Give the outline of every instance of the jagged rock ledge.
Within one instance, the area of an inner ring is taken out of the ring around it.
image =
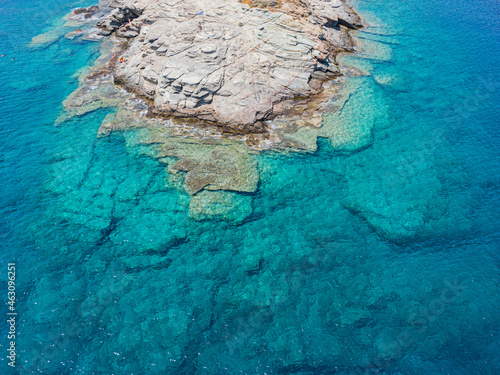
[[[285,113],[287,108],[293,105],[295,99],[313,96],[322,91],[322,83],[342,74],[334,58],[339,52],[353,51],[355,44],[348,30],[362,27],[361,19],[354,10],[341,0],[322,1],[318,0],[243,1],[229,0],[117,0],[109,4],[114,10],[97,23],[98,35],[117,35],[112,63],[115,84],[139,95],[150,103],[150,115],[192,117],[222,125],[225,131],[244,134],[265,132],[264,121]],[[98,9],[94,7],[75,11],[81,17],[87,17]]]

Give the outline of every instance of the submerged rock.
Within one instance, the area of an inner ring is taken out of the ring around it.
[[[28,48],[38,49],[39,48],[44,48],[49,46],[55,43],[64,36],[64,31],[56,28],[41,34],[34,36],[28,46]]]
[[[75,30],[70,32],[64,35],[65,38],[71,40],[76,38],[77,37],[82,35],[83,34],[83,30],[81,29],[77,29]]]
[[[222,191],[210,192],[204,191],[191,198],[190,203],[190,217],[199,220],[209,219],[210,220],[229,220],[235,222],[241,222],[252,213],[252,197],[226,191]]]
[[[178,171],[187,172],[186,179],[187,190],[193,195],[203,189],[210,190],[230,190],[244,192],[253,192],[257,189],[258,174],[248,154],[244,151],[238,151],[231,148],[217,147],[211,151],[207,157],[202,159],[192,159],[188,158],[177,161],[169,170],[176,174]]]

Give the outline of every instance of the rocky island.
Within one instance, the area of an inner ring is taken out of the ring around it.
[[[92,67],[80,73],[79,86],[63,103],[65,111],[59,117],[57,124],[101,108],[112,108],[116,111],[106,117],[99,132],[102,137],[117,131],[144,130],[128,137],[128,145],[146,145],[154,150],[147,153],[168,166],[168,184],[175,184],[188,193],[190,214],[199,219],[214,217],[239,221],[251,214],[252,198],[248,194],[256,191],[260,177],[254,153],[265,149],[315,151],[317,137],[326,137],[338,150],[365,147],[371,136],[369,123],[354,131],[337,120],[323,122],[323,112],[332,113],[340,109],[361,83],[346,85],[342,76],[362,76],[368,73],[352,67],[341,66],[337,61],[338,54],[356,51],[358,43],[351,32],[364,26],[354,9],[341,0],[250,0],[110,0],[88,8],[75,9],[66,18],[66,39],[101,40],[101,55]],[[34,45],[46,39],[43,34],[32,41]]]
[[[231,0],[199,1],[163,0],[159,1],[141,0],[135,1],[126,0],[116,2],[116,7],[105,20],[98,23],[101,34],[128,38],[120,54],[124,63],[117,63],[114,70],[115,82],[149,100],[154,114],[193,117],[213,122],[241,132],[253,132],[263,130],[255,124],[282,114],[285,107],[281,103],[300,97],[310,96],[319,93],[323,82],[341,73],[334,60],[337,53],[353,50],[354,44],[348,33],[349,29],[361,27],[361,20],[352,9],[340,0],[324,1],[317,0],[299,1],[257,1],[239,2]]]
[[[362,26],[361,19],[352,8],[340,0],[243,1],[229,0],[207,1],[153,0],[116,0],[104,5],[112,10],[97,23],[97,34],[117,37],[111,63],[115,84],[139,95],[149,101],[151,114],[181,117],[192,117],[222,125],[227,130],[244,133],[262,132],[264,126],[261,122],[283,114],[294,99],[313,96],[322,90],[322,83],[341,74],[335,58],[338,53],[352,51],[355,44],[348,31]],[[89,19],[103,7],[94,6],[73,11],[69,18]]]

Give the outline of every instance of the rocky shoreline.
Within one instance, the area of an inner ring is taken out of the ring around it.
[[[114,35],[119,38],[115,43],[111,65],[115,84],[139,95],[150,103],[150,115],[154,115],[196,118],[223,126],[224,130],[239,133],[265,133],[263,121],[285,114],[287,107],[294,106],[294,99],[315,96],[323,90],[322,83],[342,74],[335,60],[337,53],[354,51],[355,43],[349,34],[349,30],[362,27],[361,19],[354,10],[340,0],[322,1],[317,0],[299,1],[253,1],[239,2],[235,0],[202,1],[159,0],[121,0],[106,4],[114,9],[97,23],[98,34],[105,36]],[[90,8],[75,10],[70,17],[89,18],[100,9],[95,6]]]
[[[370,138],[369,126],[364,137],[335,120],[323,122],[323,113],[337,113],[362,82],[349,79],[369,74],[356,68],[340,66],[336,58],[339,53],[356,51],[356,42],[349,32],[363,26],[360,17],[342,1],[251,1],[221,0],[217,1],[141,0],[102,1],[96,6],[73,10],[66,18],[65,26],[73,29],[65,38],[101,41],[100,56],[93,66],[79,73],[79,87],[63,102],[64,108],[55,125],[60,125],[71,119],[102,108],[111,108],[115,111],[105,118],[99,131],[101,138],[119,130],[124,133],[129,147],[150,150],[145,152],[167,166],[166,184],[178,188],[189,195],[190,216],[196,219],[218,219],[240,222],[252,214],[252,194],[258,189],[260,174],[255,154],[263,150],[316,151],[318,137],[328,138],[341,151],[345,144],[352,143],[354,149],[365,147]],[[36,38],[36,44],[48,39],[42,35]],[[59,31],[50,31],[50,37]]]

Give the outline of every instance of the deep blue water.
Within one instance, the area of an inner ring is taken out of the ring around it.
[[[12,371],[6,364],[7,305],[2,309],[0,373],[29,374],[491,374],[500,373],[499,254],[499,119],[500,5],[496,0],[439,0],[433,1],[357,0],[355,5],[372,26],[357,34],[372,51],[372,55],[342,58],[372,73],[344,107],[344,117],[355,126],[370,123],[369,143],[354,152],[339,152],[322,138],[315,154],[262,154],[257,159],[262,181],[253,197],[253,214],[241,224],[189,219],[186,195],[169,184],[164,165],[154,158],[143,155],[123,133],[99,139],[96,132],[108,111],[97,111],[54,127],[64,99],[78,86],[75,73],[98,58],[98,44],[60,39],[44,49],[26,48],[32,37],[55,26],[71,6],[89,5],[93,2],[51,0],[1,1],[0,10],[0,70],[1,193],[0,268],[3,301],[7,301],[7,262],[17,263],[17,368]]]

